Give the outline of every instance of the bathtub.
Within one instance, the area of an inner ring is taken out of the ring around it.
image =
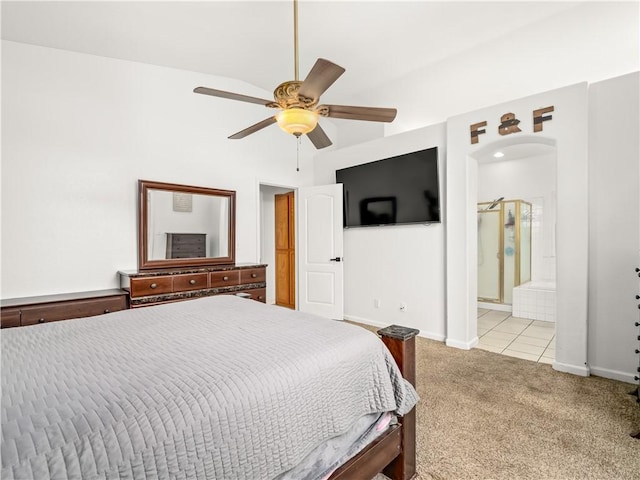
[[[556,283],[553,281],[532,281],[513,288],[512,309],[512,315],[515,317],[531,319],[551,322],[555,322],[556,302]]]

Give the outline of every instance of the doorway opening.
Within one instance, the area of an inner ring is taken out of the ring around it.
[[[295,230],[295,211],[296,189],[291,187],[260,184],[260,242],[259,246],[261,262],[267,265],[266,269],[267,279],[267,303],[280,305],[289,308],[296,309],[296,266],[295,247],[296,243]]]
[[[477,247],[477,292],[479,348],[537,361],[553,362],[555,353],[556,285],[556,219],[557,159],[555,146],[541,143],[528,143],[505,145],[497,142],[477,155],[477,220],[478,224]],[[537,289],[540,284],[553,285],[553,289]]]
[[[325,317],[340,320],[344,320],[343,263],[343,248],[342,185],[335,184],[306,187],[287,187],[270,185],[259,183],[259,198],[258,241],[260,262],[267,265],[267,303],[276,304],[276,217],[275,213],[276,195],[286,194],[292,191],[296,212],[295,221],[287,220],[295,247],[294,262],[290,262],[287,269],[294,277],[289,277],[289,288],[295,285],[293,296],[295,302],[292,308]]]

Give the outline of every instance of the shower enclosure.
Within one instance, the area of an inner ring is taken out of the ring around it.
[[[500,200],[478,203],[477,221],[478,225],[478,301],[500,304],[512,304],[513,292],[514,287],[531,280],[531,233],[532,211],[531,204],[522,200]]]

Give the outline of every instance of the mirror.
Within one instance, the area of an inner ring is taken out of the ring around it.
[[[139,270],[173,267],[202,266],[224,264],[233,264],[235,260],[235,191],[138,180],[139,196],[138,265]]]

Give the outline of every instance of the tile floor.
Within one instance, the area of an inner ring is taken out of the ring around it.
[[[549,364],[553,363],[555,356],[555,323],[514,317],[508,312],[478,308],[478,328],[479,344],[477,348],[518,358]]]

